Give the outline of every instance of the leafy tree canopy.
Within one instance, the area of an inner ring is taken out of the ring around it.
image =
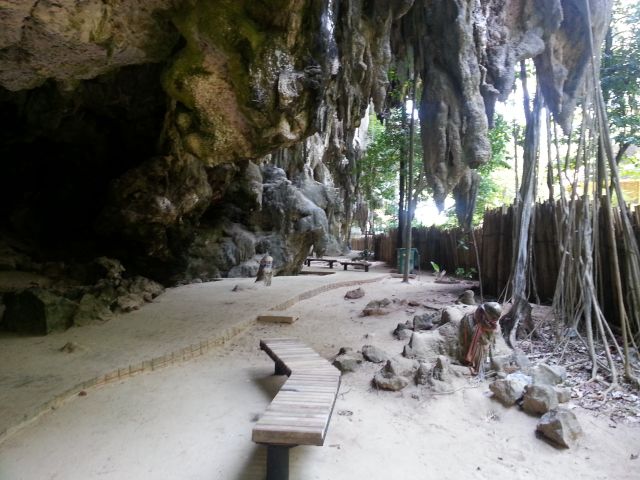
[[[623,153],[632,145],[640,146],[640,2],[615,1],[611,24],[606,38],[601,65],[601,83],[613,135],[618,147]]]

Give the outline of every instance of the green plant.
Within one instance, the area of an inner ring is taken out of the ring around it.
[[[430,261],[430,263],[433,269],[436,273],[439,273],[441,270],[440,266],[436,263],[434,261]]]
[[[477,269],[473,268],[466,269],[462,267],[458,267],[455,271],[455,276],[463,278],[472,279],[477,277]]]

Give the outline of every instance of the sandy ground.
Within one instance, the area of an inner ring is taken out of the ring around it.
[[[360,348],[371,343],[393,355],[401,353],[404,343],[390,335],[396,324],[426,310],[404,306],[392,314],[376,317],[359,316],[367,301],[384,298],[405,298],[438,307],[452,302],[466,285],[437,285],[425,276],[407,286],[395,277],[364,285],[365,298],[345,301],[346,287],[331,290],[290,306],[285,313],[301,317],[292,326],[251,323],[250,327],[227,343],[193,360],[94,389],[72,399],[6,439],[0,446],[0,480],[95,479],[264,479],[265,449],[251,442],[252,425],[276,393],[285,378],[273,376],[273,363],[258,348],[259,339],[277,336],[300,337],[328,359],[335,355],[340,347]],[[536,419],[514,408],[506,409],[489,397],[488,384],[465,379],[452,394],[435,395],[428,388],[411,386],[398,393],[378,391],[371,387],[371,377],[381,366],[365,362],[359,371],[344,376],[324,447],[299,446],[291,452],[291,478],[329,480],[352,479],[517,479],[539,478],[638,479],[640,468],[640,428],[619,423],[612,429],[608,418],[574,407],[585,433],[577,447],[561,451],[534,437]],[[273,298],[286,298],[301,280],[294,278],[273,283]],[[210,296],[200,285],[204,298],[192,294],[188,303],[195,309]],[[136,313],[141,316],[159,314],[152,304]],[[225,316],[243,316],[244,305],[237,303],[235,315],[225,310]],[[128,336],[126,323],[120,324],[120,336]]]

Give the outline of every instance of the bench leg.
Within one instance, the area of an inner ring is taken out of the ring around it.
[[[281,362],[277,361],[276,363],[275,361],[275,370],[274,374],[277,375],[287,375],[288,373]]]
[[[289,480],[289,451],[292,446],[274,445],[267,445],[267,480]]]
[[[345,264],[343,265],[345,272],[347,269],[347,265]]]

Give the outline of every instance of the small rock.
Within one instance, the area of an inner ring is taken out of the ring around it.
[[[389,358],[388,354],[381,349],[372,345],[364,345],[362,348],[362,354],[365,360],[374,363],[381,363],[387,361]]]
[[[353,348],[349,347],[341,347],[338,352],[338,355],[342,355],[346,354],[351,353],[353,352]]]
[[[335,358],[333,365],[334,366],[344,373],[353,372],[358,369],[362,362],[362,358],[356,355],[352,354],[342,354]]]
[[[362,298],[365,294],[364,290],[361,288],[356,288],[358,289],[351,290],[346,293],[344,298],[347,299],[355,299]]]
[[[550,385],[539,385],[533,384],[525,387],[522,407],[526,413],[541,415],[548,412],[558,406],[558,399],[555,390]]]
[[[532,371],[533,383],[537,385],[548,385],[553,386],[561,383],[565,381],[567,376],[566,369],[560,366],[541,363],[536,366]]]
[[[250,290],[254,290],[257,288],[253,285],[246,285],[236,284],[232,289],[231,291],[236,292]]]
[[[67,342],[64,346],[59,349],[60,352],[67,353],[73,353],[77,351],[85,351],[86,349],[78,344],[74,342]]]
[[[540,418],[535,431],[538,432],[554,444],[561,447],[568,448],[582,435],[582,430],[573,412],[562,408],[554,408]]]

